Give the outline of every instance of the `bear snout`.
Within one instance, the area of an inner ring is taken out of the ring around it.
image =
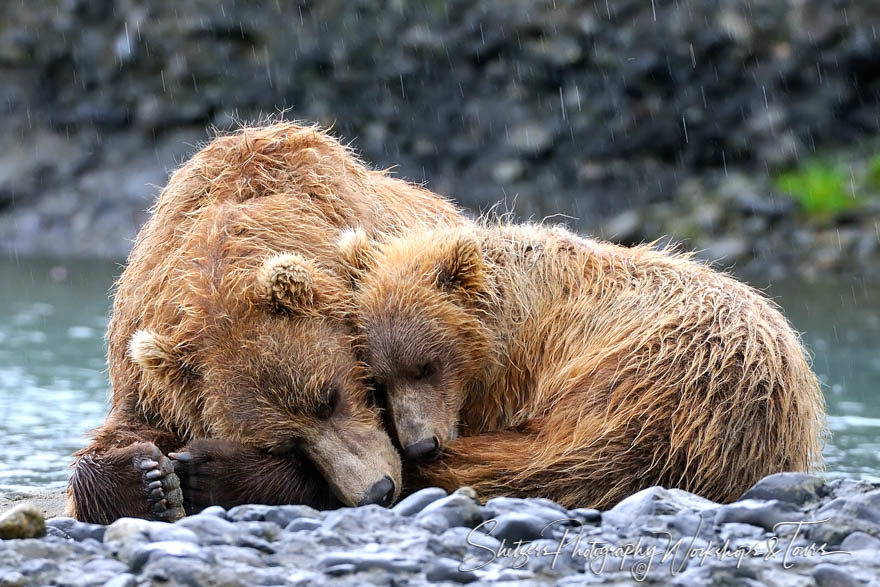
[[[395,493],[395,485],[391,478],[386,475],[372,486],[364,497],[358,502],[358,506],[375,504],[384,507],[388,507],[393,501]]]
[[[404,452],[407,459],[414,462],[423,462],[435,459],[439,454],[439,442],[436,436],[420,440],[405,447]]]

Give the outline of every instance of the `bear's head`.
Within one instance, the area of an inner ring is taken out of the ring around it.
[[[397,498],[401,484],[401,461],[380,421],[378,409],[372,404],[363,366],[354,355],[352,325],[346,323],[352,295],[344,279],[296,253],[272,255],[261,264],[224,272],[219,281],[207,279],[191,287],[202,289],[182,311],[199,318],[187,321],[191,332],[185,336],[171,329],[167,334],[141,329],[130,342],[130,356],[141,369],[141,403],[152,413],[158,413],[170,426],[189,431],[192,436],[220,437],[260,448],[274,454],[305,455],[321,472],[342,503],[351,506],[375,503],[388,506]]]
[[[418,232],[382,243],[371,243],[362,231],[347,232],[340,241],[339,256],[355,287],[355,312],[362,351],[378,393],[387,403],[397,438],[408,460],[417,461],[432,457],[457,435],[460,411],[469,386],[491,356],[491,338],[484,319],[491,291],[480,242],[473,229],[458,228],[446,231]]]

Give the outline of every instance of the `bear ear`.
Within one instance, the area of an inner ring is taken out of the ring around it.
[[[308,260],[296,253],[282,253],[273,256],[266,260],[259,270],[258,283],[261,297],[276,311],[282,312],[299,313],[313,307],[315,294],[315,285],[318,269],[314,261]]]
[[[346,229],[341,232],[337,245],[341,270],[350,280],[353,286],[357,286],[363,276],[375,266],[375,257],[376,251],[374,246],[363,229],[359,227],[352,229]]]
[[[129,343],[129,354],[133,361],[146,372],[161,373],[166,373],[179,367],[180,361],[173,343],[166,337],[148,330],[141,329],[135,333]]]
[[[481,296],[488,292],[488,280],[480,242],[475,234],[467,232],[462,232],[457,235],[445,246],[438,266],[436,280],[437,286],[446,290],[460,290],[470,295]]]

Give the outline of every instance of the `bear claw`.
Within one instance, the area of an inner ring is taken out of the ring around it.
[[[149,517],[158,521],[173,522],[185,516],[183,505],[183,496],[180,487],[179,479],[175,473],[172,461],[166,457],[156,448],[151,455],[141,455],[135,458],[135,467],[141,472],[143,487],[143,492],[146,500],[147,512]]]

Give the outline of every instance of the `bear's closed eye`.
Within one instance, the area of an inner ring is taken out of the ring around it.
[[[324,420],[330,418],[336,410],[340,399],[340,393],[338,387],[332,387],[325,395],[325,399],[318,405],[315,411],[315,416],[319,419]]]

